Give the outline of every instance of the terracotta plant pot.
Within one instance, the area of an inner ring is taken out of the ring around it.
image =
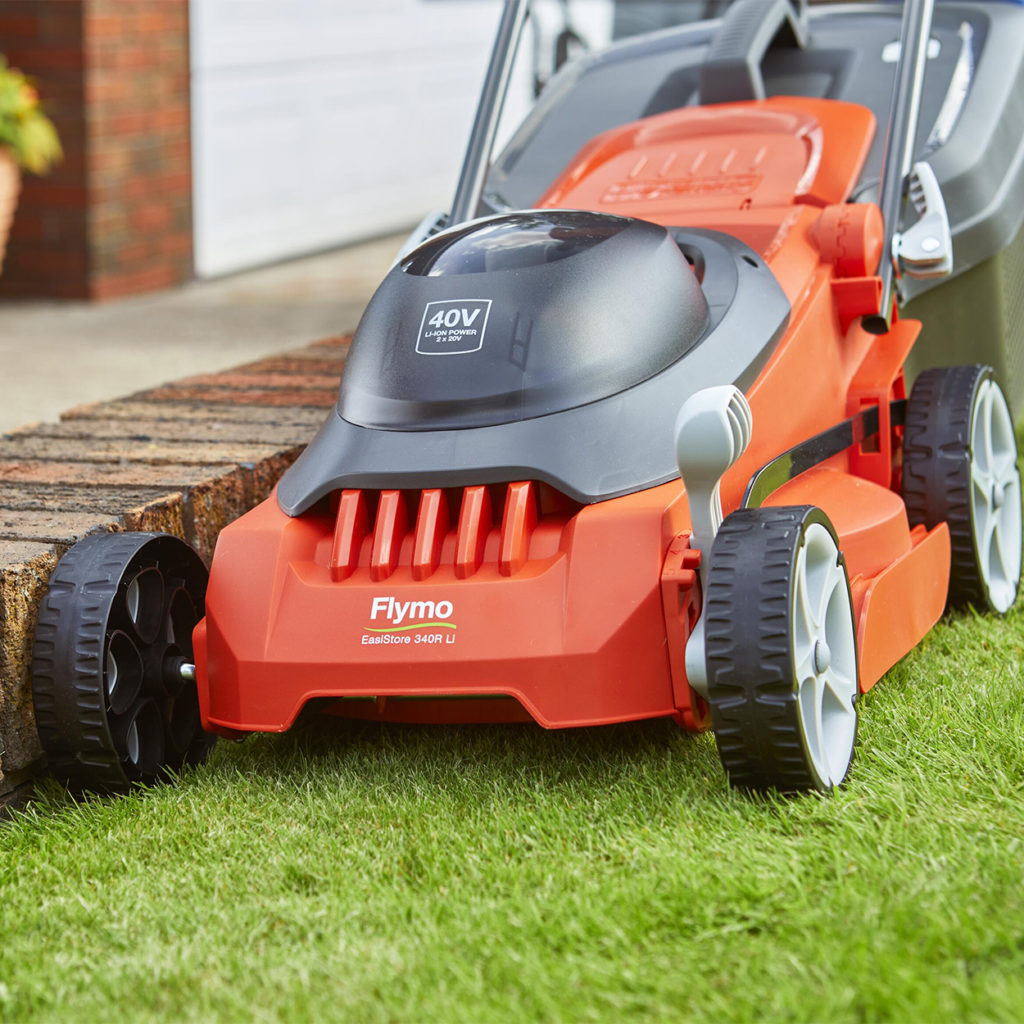
[[[17,203],[20,190],[20,171],[13,159],[4,149],[0,149],[0,272],[2,270],[7,238]]]

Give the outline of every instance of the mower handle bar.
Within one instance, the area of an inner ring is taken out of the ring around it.
[[[517,46],[530,5],[530,0],[506,0],[490,60],[447,224],[451,227],[474,218],[482,195],[499,121],[508,87]]]
[[[934,0],[905,0],[900,34],[901,46],[895,77],[883,154],[879,202],[885,229],[885,238],[878,273],[882,283],[882,297],[879,313],[863,320],[865,328],[875,333],[886,333],[891,323],[894,286],[895,260],[893,251],[916,139],[934,5]],[[508,87],[517,46],[531,4],[530,0],[505,0],[504,6],[451,209],[446,226],[452,227],[476,217],[483,192],[499,121]]]
[[[894,288],[895,262],[894,243],[897,237],[908,177],[912,164],[917,132],[934,6],[934,0],[905,0],[900,34],[901,46],[895,77],[882,161],[879,202],[884,224],[884,243],[878,270],[882,283],[882,298],[878,314],[863,319],[864,328],[875,334],[887,333],[891,324]]]

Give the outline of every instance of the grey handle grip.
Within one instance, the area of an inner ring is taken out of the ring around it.
[[[802,1],[798,10],[789,0],[737,0],[728,9],[720,27],[712,42],[701,69],[700,102],[706,104],[766,99],[761,63],[774,41],[782,34],[787,41],[800,48],[806,47],[808,34]]]

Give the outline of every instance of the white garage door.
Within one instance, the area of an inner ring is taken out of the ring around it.
[[[191,0],[195,261],[199,276],[212,276],[410,226],[428,210],[449,204],[501,7],[497,0]]]

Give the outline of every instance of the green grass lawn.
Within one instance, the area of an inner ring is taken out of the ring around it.
[[[401,727],[310,721],[289,735],[219,745],[208,764],[174,786],[75,805],[56,787],[0,828],[0,1020],[508,1021],[733,1020],[1021,1020],[1024,996],[1024,601],[1006,620],[949,617],[863,701],[856,759],[847,785],[832,797],[756,798],[728,791],[710,736],[691,738],[666,722],[551,734],[534,727]]]

